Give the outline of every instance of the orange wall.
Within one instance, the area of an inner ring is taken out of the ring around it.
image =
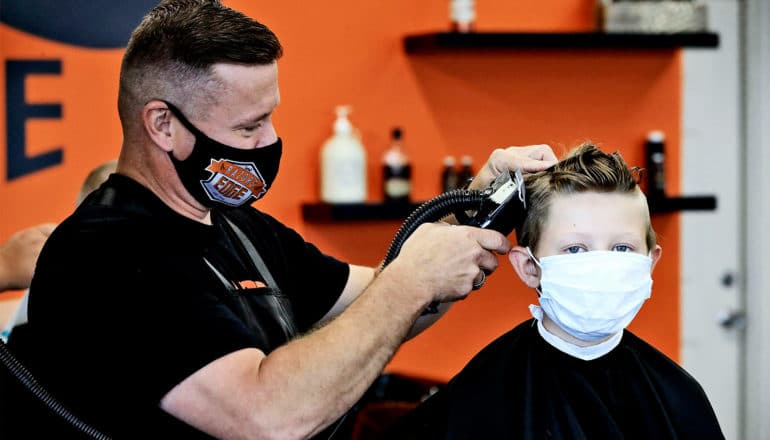
[[[563,50],[518,50],[477,53],[471,52],[406,56],[401,46],[404,34],[447,29],[448,0],[365,2],[346,0],[330,2],[230,0],[224,2],[264,22],[276,32],[286,48],[279,66],[282,103],[276,114],[276,126],[286,145],[281,171],[273,191],[256,205],[283,220],[328,253],[354,263],[375,265],[381,260],[399,223],[386,221],[337,224],[305,223],[300,215],[300,203],[318,200],[318,156],[321,143],[330,135],[335,104],[353,105],[352,121],[361,132],[369,157],[369,199],[380,198],[378,164],[392,126],[401,125],[413,164],[416,199],[423,200],[436,195],[442,156],[471,154],[479,167],[494,147],[549,142],[559,154],[588,138],[610,150],[619,149],[630,164],[643,165],[643,143],[646,132],[657,128],[667,133],[667,165],[669,192],[679,190],[679,171],[681,61],[679,51]],[[1,240],[18,228],[38,222],[60,220],[70,211],[81,179],[90,167],[117,155],[121,139],[115,106],[120,51],[85,50],[46,41],[0,26],[0,50],[4,58],[55,54],[63,59],[60,78],[37,78],[26,85],[27,101],[63,101],[62,121],[28,123],[27,151],[31,153],[61,144],[65,156],[63,165],[9,182],[0,181]],[[504,256],[500,267],[483,289],[455,306],[442,321],[416,339],[402,346],[388,369],[438,379],[449,379],[471,356],[497,336],[528,317],[527,305],[536,301],[536,294],[522,287]],[[660,215],[653,219],[665,257],[656,270],[653,296],[630,327],[676,360],[679,355],[679,215]],[[594,0],[548,0],[519,2],[487,0],[477,3],[478,30],[592,30]],[[0,110],[0,124],[5,124],[4,108]]]

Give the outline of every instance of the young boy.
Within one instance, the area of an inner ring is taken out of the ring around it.
[[[524,322],[483,349],[444,389],[433,396],[408,417],[394,438],[491,439],[705,439],[724,438],[711,405],[697,381],[665,355],[625,329],[651,294],[651,272],[662,253],[656,242],[645,197],[637,185],[638,169],[629,169],[619,154],[606,154],[590,144],[583,144],[552,168],[525,177],[528,212],[517,232],[518,244],[508,256],[521,281],[538,292],[540,306],[530,305],[533,319]]]

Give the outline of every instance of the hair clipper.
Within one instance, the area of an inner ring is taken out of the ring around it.
[[[517,169],[516,171],[503,172],[493,181],[491,185],[481,192],[481,201],[474,215],[469,216],[466,211],[454,212],[459,223],[497,231],[507,236],[523,221],[526,211],[525,185],[521,171]]]

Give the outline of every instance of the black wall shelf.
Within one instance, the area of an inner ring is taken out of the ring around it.
[[[408,217],[410,213],[419,207],[422,202],[402,203],[356,203],[334,204],[319,202],[315,203],[305,203],[301,205],[303,219],[308,222],[315,223],[328,223],[352,221],[371,221],[394,220],[402,221]],[[712,196],[686,196],[682,197],[648,198],[648,204],[652,214],[661,214],[682,211],[711,211],[716,209],[716,198]]]
[[[524,49],[638,49],[716,48],[719,46],[719,35],[711,32],[654,34],[646,33],[569,32],[561,33],[485,32],[433,32],[406,36],[403,41],[405,50],[408,54],[417,54],[461,51]],[[302,205],[303,220],[314,222],[319,222],[404,219],[420,205],[415,203],[410,204],[394,205],[371,203],[336,205],[316,203]],[[683,211],[710,211],[716,209],[716,198],[712,196],[680,196],[676,197],[655,197],[647,198],[651,214],[662,214]]]
[[[680,211],[712,211],[716,209],[716,197],[712,196],[682,196],[680,197],[648,198],[648,206],[652,214],[661,213],[670,213]]]
[[[463,33],[454,32],[436,32],[407,36],[403,39],[406,52],[412,54],[442,51],[490,49],[515,49],[519,48],[554,49],[567,48],[582,49],[673,49],[682,47],[703,48],[717,48],[719,43],[719,34],[709,32],[695,33],[675,33],[665,34],[631,33],[581,32],[559,33],[478,32]]]

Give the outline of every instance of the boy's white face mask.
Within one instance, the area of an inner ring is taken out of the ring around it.
[[[540,294],[539,301],[544,313],[562,329],[576,338],[586,341],[599,341],[621,332],[634,318],[646,299],[650,297],[652,285],[651,272],[652,260],[649,256],[631,252],[595,251],[544,257],[538,261],[527,247],[530,257],[541,267]]]

